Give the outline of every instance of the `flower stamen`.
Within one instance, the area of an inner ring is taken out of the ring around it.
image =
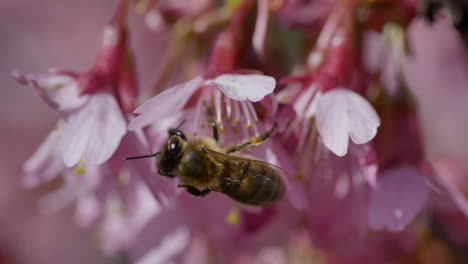
[[[258,128],[257,127],[255,123],[256,122],[252,122],[253,117],[251,112],[249,110],[248,103],[244,101],[241,101],[240,103],[241,105],[247,121],[246,126],[245,126],[247,129],[251,128],[254,130],[254,134],[255,136],[259,136]]]
[[[252,103],[248,102],[247,101],[247,105],[254,119],[254,122],[257,123],[259,122],[259,120],[254,107]]]
[[[234,122],[237,123],[239,122],[240,118],[240,110],[239,101],[235,101],[234,108]]]
[[[226,113],[228,121],[229,120],[231,119],[232,109],[231,104],[231,100],[227,97],[225,97]]]
[[[214,100],[216,116],[216,121],[219,126],[219,130],[224,132],[224,128],[221,117],[222,113],[221,100],[221,92],[218,90],[216,90],[214,94]]]

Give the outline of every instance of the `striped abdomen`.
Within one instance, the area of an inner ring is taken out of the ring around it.
[[[280,199],[284,193],[284,185],[280,177],[281,172],[272,165],[260,161],[244,159],[230,164],[229,169],[225,170],[225,173],[222,178],[221,185],[222,191],[231,198],[239,202],[250,205],[263,206],[268,205]]]

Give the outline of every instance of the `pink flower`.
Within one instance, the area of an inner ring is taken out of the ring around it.
[[[431,26],[420,19],[414,20],[408,30],[408,37],[412,53],[407,56],[403,65],[405,79],[418,102],[425,152],[431,168],[429,175],[433,174],[431,180],[447,194],[442,197],[453,201],[464,214],[468,215],[467,197],[464,177],[468,169],[465,165],[468,160],[468,155],[466,141],[467,118],[466,113],[466,101],[468,97],[467,88],[467,74],[468,70],[466,46],[459,34],[453,27],[446,15],[442,14]]]
[[[82,159],[87,163],[97,165],[101,164],[110,158],[119,145],[120,141],[126,132],[126,122],[122,112],[118,103],[112,94],[105,92],[100,92],[90,95],[79,96],[79,84],[76,76],[70,74],[58,72],[52,72],[44,75],[21,75],[15,72],[15,78],[20,82],[26,85],[34,87],[48,104],[60,113],[61,119],[57,126],[60,134],[60,138],[58,144],[59,153],[66,166],[73,167]]]
[[[391,23],[387,23],[384,27],[381,33],[371,31],[364,33],[363,42],[365,52],[363,52],[363,63],[367,71],[373,74],[379,75],[383,86],[390,95],[395,96],[401,87],[402,81],[401,65],[404,59],[405,51],[404,32],[402,28],[395,24]]]
[[[51,70],[49,73],[37,75],[38,74],[30,74],[24,75],[16,71],[13,71],[12,75],[18,83],[34,88],[40,97],[53,109],[57,111],[64,116],[69,114],[69,113],[79,109],[86,104],[89,99],[87,95],[80,96],[80,86],[77,74],[70,72]]]
[[[376,177],[377,171],[374,151],[368,144],[360,145],[351,144],[349,153],[344,158],[333,155],[327,155],[311,169],[305,179],[308,186],[309,206],[309,233],[314,244],[327,252],[333,252],[333,257],[345,263],[360,263],[370,260],[374,263],[380,263],[387,259],[393,247],[405,247],[406,240],[412,238],[413,234],[399,233],[394,234],[380,233],[370,234],[371,226],[367,219],[372,220],[370,224],[380,226],[391,226],[393,218],[386,218],[391,211],[392,200],[405,211],[409,220],[420,210],[420,199],[404,207],[407,198],[414,189],[414,184],[408,186],[408,192],[404,192],[406,196],[395,196],[395,193],[383,193],[390,188],[387,179],[378,185],[380,189],[376,195],[372,186],[368,184],[369,180]],[[388,203],[379,203],[372,195],[382,197]],[[395,180],[393,185],[399,185],[401,181]],[[406,230],[412,230],[405,226]],[[404,173],[399,175],[405,177]],[[403,219],[400,224],[405,223]],[[393,222],[396,227],[398,223]]]
[[[35,187],[48,182],[60,175],[63,179],[63,184],[53,191],[43,196],[38,203],[42,213],[53,213],[75,203],[75,219],[78,225],[85,227],[96,225],[100,227],[99,233],[102,248],[106,254],[113,255],[118,251],[130,247],[140,231],[155,214],[160,206],[156,198],[160,201],[166,197],[174,194],[176,187],[168,184],[155,177],[155,168],[152,162],[146,159],[130,162],[122,160],[130,153],[141,153],[147,151],[143,144],[133,132],[124,137],[118,149],[110,159],[99,166],[80,164],[74,169],[67,168],[61,159],[55,157],[57,149],[53,147],[58,144],[60,134],[58,130],[53,130],[47,140],[29,160],[24,167],[26,175],[23,181],[27,187]]]
[[[201,129],[207,126],[206,114],[207,108],[212,109],[214,118],[222,132],[230,124],[233,129],[239,129],[243,135],[247,135],[251,134],[258,136],[260,132],[257,123],[259,119],[255,110],[253,103],[259,101],[269,94],[273,92],[276,82],[272,77],[256,74],[223,74],[211,79],[197,77],[188,82],[169,89],[157,96],[151,99],[135,110],[135,113],[141,114],[130,122],[129,129],[134,130],[170,117],[184,115],[191,118],[186,119],[186,126],[190,128],[193,134],[201,134]],[[248,131],[253,129],[253,134]]]
[[[260,251],[267,240],[272,245],[279,247],[289,236],[290,232],[296,229],[298,224],[301,220],[301,215],[285,203],[269,208],[255,210],[250,208],[239,207],[228,198],[221,194],[215,193],[198,199],[183,192],[177,199],[172,199],[168,205],[163,207],[140,234],[140,240],[135,243],[134,247],[131,251],[132,259],[139,263],[163,263],[182,260],[193,261],[192,256],[202,260],[210,259],[221,263],[230,262],[237,256],[245,252]]]
[[[317,128],[324,145],[335,154],[339,156],[344,156],[347,152],[349,138],[356,144],[363,144],[368,142],[374,138],[380,125],[380,120],[377,114],[371,105],[362,97],[358,94],[349,90],[338,88],[323,94],[317,102],[316,111]]]
[[[380,120],[376,112],[367,100],[355,92],[344,88],[338,87],[329,91],[324,92],[320,89],[323,84],[318,81],[313,81],[305,90],[301,89],[300,85],[292,85],[278,94],[278,101],[291,103],[298,114],[298,120],[297,118],[285,132],[287,136],[294,131],[302,123],[298,145],[298,150],[301,151],[305,146],[308,135],[317,131],[321,141],[325,147],[336,155],[341,156],[345,156],[348,151],[348,143],[350,139],[357,144],[364,144],[372,140],[375,136],[380,125]],[[291,96],[296,99],[291,100]]]
[[[465,45],[443,12],[431,28],[416,19],[409,26],[408,41],[411,52],[406,54],[405,27],[414,15],[415,1],[280,1],[228,1],[220,5],[210,1],[166,1],[140,0],[132,2],[156,28],[165,27],[171,38],[159,79],[153,87],[158,94],[135,109],[138,93],[126,19],[128,0],[122,0],[103,34],[102,45],[94,64],[84,73],[54,70],[42,75],[12,73],[18,82],[34,88],[45,102],[59,114],[59,120],[45,141],[25,164],[23,185],[31,188],[53,181],[56,188],[38,200],[40,209],[48,214],[73,204],[77,224],[83,227],[97,227],[98,244],[106,255],[115,255],[123,251],[134,263],[280,263],[303,262],[352,263],[383,263],[420,256],[417,250],[425,246],[419,230],[432,231],[428,223],[434,215],[448,226],[452,215],[468,214],[467,154],[464,134],[467,68]],[[219,147],[223,149],[248,138],[257,142],[262,134],[274,127],[274,133],[261,147],[248,149],[240,154],[277,166],[286,189],[285,198],[269,206],[253,208],[239,204],[221,192],[212,192],[203,198],[192,196],[177,186],[177,180],[159,176],[153,159],[122,160],[124,158],[157,152],[166,139],[169,128],[180,128],[189,140],[198,136],[213,135],[212,120],[219,129]],[[456,241],[462,241],[462,220],[454,227],[444,227]],[[160,92],[160,88],[171,78],[187,79],[187,75],[193,79]],[[405,86],[414,92],[414,98],[407,92]],[[277,90],[275,81],[282,78]]]
[[[35,88],[41,97],[46,103],[61,115],[57,127],[60,132],[58,144],[59,153],[66,166],[73,167],[81,160],[88,164],[98,165],[108,160],[115,151],[126,132],[126,123],[125,110],[132,110],[135,103],[136,92],[132,77],[133,73],[131,62],[127,57],[129,52],[126,48],[124,22],[127,1],[121,1],[111,22],[104,30],[102,38],[102,46],[94,65],[89,72],[82,74],[71,72],[53,70],[43,75],[28,74],[24,75],[13,71],[13,77],[20,83]]]
[[[12,73],[18,82],[33,87],[47,104],[59,113],[60,118],[57,125],[35,154],[26,162],[24,184],[29,187],[34,187],[52,180],[58,176],[62,177],[62,185],[39,200],[39,207],[43,212],[52,213],[74,203],[77,223],[81,226],[100,226],[99,234],[102,247],[106,254],[112,255],[131,246],[138,233],[157,212],[160,201],[174,193],[176,187],[157,181],[161,178],[154,178],[155,168],[150,160],[142,160],[127,162],[122,159],[130,154],[148,152],[149,148],[144,135],[141,131],[127,133],[127,113],[134,110],[137,93],[134,72],[130,53],[126,46],[124,23],[126,0],[120,2],[114,17],[109,25],[104,30],[102,47],[94,65],[88,72],[83,74],[61,71],[54,71],[41,75]]]

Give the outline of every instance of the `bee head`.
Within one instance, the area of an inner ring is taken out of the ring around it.
[[[164,176],[172,176],[173,170],[175,169],[183,155],[183,153],[187,143],[187,139],[184,133],[177,129],[171,129],[167,132],[169,133],[169,138],[163,146],[160,152],[161,154],[158,156],[157,165],[159,173]]]

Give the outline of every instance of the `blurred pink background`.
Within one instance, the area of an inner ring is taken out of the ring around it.
[[[73,225],[72,208],[54,215],[40,215],[37,209],[38,198],[46,189],[26,190],[20,186],[21,168],[23,163],[36,149],[56,122],[58,115],[45,105],[33,90],[19,85],[10,78],[11,70],[16,69],[22,72],[42,73],[51,68],[84,71],[92,64],[99,44],[102,29],[111,15],[115,0],[0,0],[0,122],[1,126],[0,147],[0,264],[9,263],[68,263],[110,263],[112,259],[104,258],[100,253],[92,230],[84,231]],[[463,95],[430,86],[421,86],[424,90],[410,87],[419,100],[426,150],[429,158],[436,159],[441,156],[455,157],[465,165],[468,157],[465,138],[467,121],[466,104],[462,99],[468,97],[463,89]],[[138,69],[142,88],[148,87],[155,80],[164,40],[164,36],[154,32],[147,33],[146,28],[138,26],[142,19],[133,19],[132,25],[137,25],[132,34],[133,47],[138,48]]]
[[[51,0],[1,0],[0,5],[0,81],[1,85],[0,110],[1,135],[0,140],[0,263],[109,263],[110,259],[104,259],[99,252],[91,230],[83,231],[73,225],[72,210],[63,211],[55,215],[40,215],[37,210],[37,202],[42,190],[25,190],[19,185],[22,163],[32,154],[54,124],[58,115],[47,107],[32,89],[25,88],[15,83],[10,76],[11,69],[17,69],[23,72],[44,72],[51,68],[60,68],[83,71],[92,63],[99,44],[101,30],[111,14],[114,1],[108,0],[104,1],[86,0],[75,1]]]

